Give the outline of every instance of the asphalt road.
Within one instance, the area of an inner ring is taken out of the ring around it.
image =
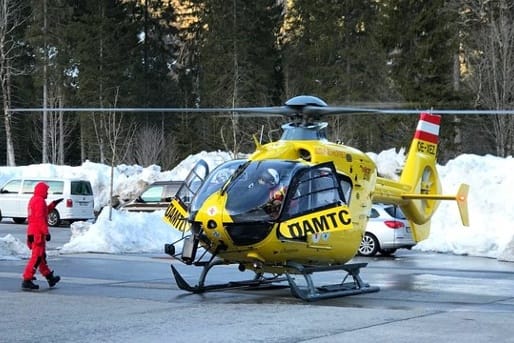
[[[361,271],[363,280],[381,288],[380,292],[307,303],[292,297],[288,288],[220,291],[202,294],[190,294],[178,289],[171,277],[169,264],[174,262],[163,254],[143,255],[103,255],[97,254],[59,255],[57,248],[69,239],[69,227],[52,228],[49,263],[62,278],[57,287],[49,290],[45,281],[38,277],[42,289],[36,293],[20,291],[20,275],[26,260],[0,261],[0,342],[7,342],[216,342],[514,342],[514,264],[492,259],[406,251],[399,251],[394,258],[355,258],[359,262],[368,262],[369,266]],[[207,281],[216,283],[242,278],[237,268],[222,266],[212,270]],[[6,219],[0,225],[0,238],[10,233],[23,239],[25,226],[8,224]],[[195,285],[200,269],[176,263],[177,267],[188,281]],[[327,271],[316,276],[316,282],[340,282],[340,274]]]

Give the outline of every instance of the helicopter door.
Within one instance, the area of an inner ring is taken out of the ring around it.
[[[304,215],[306,214],[340,205],[344,203],[344,196],[339,183],[335,169],[332,162],[326,162],[300,171],[293,177],[284,208],[282,214],[282,219],[286,219]]]
[[[188,217],[188,210],[192,200],[204,182],[209,172],[208,164],[204,160],[200,160],[191,171],[186,178],[171,201],[165,213],[164,217],[165,221],[179,230],[184,232],[190,230],[190,223],[187,221]]]
[[[276,233],[280,239],[296,240],[303,241],[316,245],[323,245],[322,241],[326,241],[332,231],[339,230],[351,224],[350,214],[344,200],[344,196],[334,167],[331,161],[313,167],[301,170],[293,177],[284,205],[280,225]]]
[[[186,178],[184,182],[180,187],[176,193],[175,198],[179,199],[185,207],[189,207],[192,200],[198,191],[200,187],[204,182],[206,178],[209,173],[209,169],[208,165],[204,160],[200,160],[191,171]]]

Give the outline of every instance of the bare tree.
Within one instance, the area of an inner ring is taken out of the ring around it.
[[[133,142],[130,147],[131,151],[131,158],[127,159],[132,163],[135,163],[139,165],[146,166],[154,164],[158,164],[164,169],[170,169],[175,166],[179,157],[178,151],[176,145],[176,139],[172,134],[164,135],[164,125],[160,128],[153,126],[141,126],[135,130],[137,132],[134,137]]]
[[[126,118],[126,114],[113,112],[103,118],[105,121],[102,126],[105,131],[105,140],[109,149],[110,156],[107,156],[107,160],[112,164],[117,164],[126,160],[130,150],[130,146],[133,144],[136,127],[133,121],[128,121]]]
[[[69,142],[73,130],[76,124],[76,119],[71,116],[65,117],[62,112],[48,111],[47,116],[47,127],[46,131],[47,137],[47,155],[48,153],[47,163],[64,165],[66,155],[65,142]],[[33,128],[32,135],[35,151],[42,153],[43,130],[41,118],[38,117],[33,119]]]
[[[101,134],[103,142],[104,141],[104,137],[110,150],[111,156],[110,155],[111,172],[110,191],[109,212],[109,220],[111,220],[112,212],[113,184],[114,170],[114,166],[120,162],[118,161],[125,159],[135,133],[135,125],[131,123],[126,124],[125,114],[112,111],[100,119],[100,126],[105,130]],[[115,96],[114,106],[116,106],[118,97],[118,90],[117,88]],[[120,142],[124,142],[126,144],[120,144]]]
[[[465,13],[468,20],[467,24],[475,29],[468,39],[469,46],[467,54],[471,70],[468,81],[475,95],[476,106],[499,110],[509,108],[514,105],[514,3],[506,0],[491,1],[481,0],[467,0]],[[506,156],[514,154],[514,118],[510,116],[495,116],[487,119],[485,128],[486,132],[494,138],[496,146],[496,152],[498,156]]]
[[[14,32],[23,24],[24,20],[22,16],[22,11],[24,4],[24,0],[0,0],[0,79],[2,100],[6,141],[7,166],[15,166],[15,159],[14,146],[12,136],[12,114],[10,111],[12,95],[11,93],[12,85],[12,77],[19,72],[15,70],[13,61],[17,56],[17,48],[19,41],[15,39]]]
[[[46,135],[46,141],[43,139],[43,146],[47,145],[46,161],[50,163],[63,165],[64,163],[66,153],[65,148],[65,142],[68,142],[75,127],[76,123],[76,116],[68,116],[65,118],[62,111],[57,112],[53,111],[48,111],[46,118],[46,129],[43,130],[43,138]],[[61,86],[48,87],[48,97],[47,102],[51,108],[63,108],[64,106]],[[43,121],[43,128],[45,127],[45,123]]]
[[[104,125],[107,120],[108,114],[104,113],[91,113],[89,116],[93,124],[94,131],[98,146],[99,151],[100,163],[106,163],[105,149],[105,145],[104,136],[105,129]]]
[[[176,139],[170,134],[164,138],[163,144],[163,148],[161,152],[160,159],[160,166],[166,170],[171,170],[177,163],[179,156],[178,150],[176,144]]]
[[[230,146],[230,139],[226,139],[224,132],[230,130],[225,130],[225,128],[223,125],[220,129],[220,134],[221,140],[224,146],[224,149],[231,152],[233,158],[238,155],[240,149],[241,141],[237,139],[240,133],[239,125],[239,121],[236,114],[232,114],[230,118],[230,123],[231,129],[230,131],[232,135],[231,142],[232,143]]]
[[[139,129],[135,137],[133,149],[134,160],[138,164],[146,167],[147,166],[158,163],[160,157],[164,149],[164,138],[161,132],[161,130],[153,126],[146,125]]]

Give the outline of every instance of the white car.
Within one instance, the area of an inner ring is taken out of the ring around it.
[[[0,188],[0,218],[12,218],[15,223],[22,224],[26,221],[27,215],[27,206],[30,199],[33,195],[35,185],[39,182],[44,182],[49,186],[48,193],[47,203],[60,198],[64,200],[58,204],[56,208],[48,214],[48,225],[53,226],[58,226],[64,221],[72,222],[82,220],[91,220],[95,219],[94,206],[94,198],[91,184],[88,180],[60,178],[29,178],[12,179]]]
[[[365,234],[358,250],[358,254],[362,256],[373,256],[379,253],[386,256],[393,254],[398,248],[404,248],[411,249],[416,243],[413,238],[409,222],[405,217],[400,208],[393,205],[373,204],[367,225]]]

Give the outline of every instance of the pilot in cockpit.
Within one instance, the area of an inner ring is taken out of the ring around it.
[[[265,211],[273,218],[277,218],[280,212],[281,207],[285,196],[285,187],[279,184],[280,178],[278,171],[272,168],[268,168],[259,176],[258,180],[258,184],[267,186],[270,191],[269,194],[269,200],[265,206]]]

